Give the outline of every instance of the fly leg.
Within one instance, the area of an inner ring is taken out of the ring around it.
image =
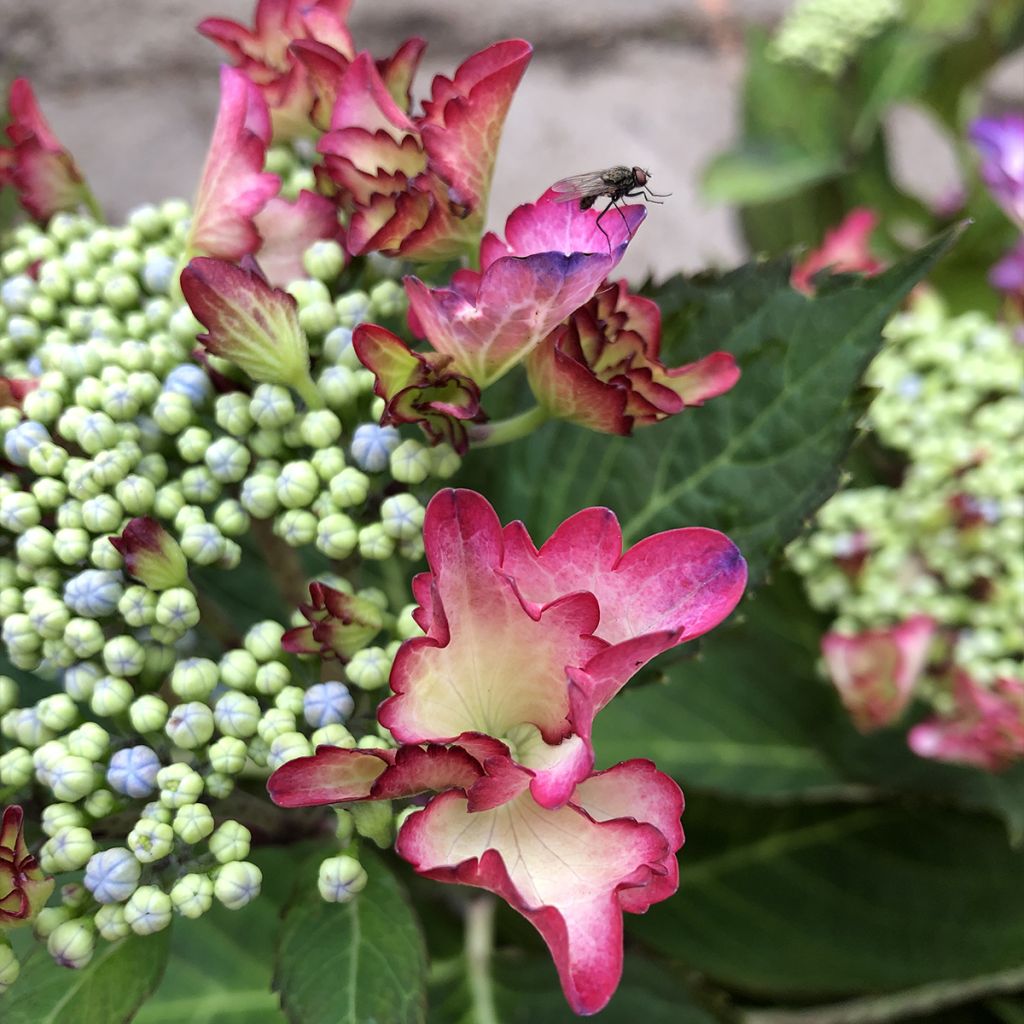
[[[609,255],[611,251],[610,238],[601,225],[601,222],[605,215],[613,208],[618,212],[623,223],[626,228],[629,239],[632,240],[633,235],[628,222],[625,217],[620,205],[620,197],[613,197],[599,215],[595,223],[598,228],[605,237],[608,245]]]

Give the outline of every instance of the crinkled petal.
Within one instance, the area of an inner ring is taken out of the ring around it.
[[[313,756],[297,758],[284,764],[273,773],[267,783],[268,792],[275,803],[284,807],[299,807],[369,799],[373,785],[393,761],[396,753],[392,750],[372,749],[347,749],[321,745]]]
[[[532,54],[532,48],[525,40],[515,39],[494,44],[471,57],[460,66],[451,82],[439,76],[434,82],[433,101],[425,103],[421,131],[432,169],[450,186],[450,199],[472,211],[482,212],[486,206],[498,145],[509,105]]]
[[[422,811],[409,817],[399,833],[396,849],[421,874],[440,880],[477,886],[500,895],[538,929],[552,953],[566,997],[576,1013],[591,1014],[603,1008],[614,993],[622,970],[622,893],[649,884],[655,876],[664,876],[670,841],[653,825],[623,818],[598,822],[571,804],[557,810],[542,809],[527,792],[489,811],[469,813],[466,796],[452,791],[436,798]]]
[[[746,565],[736,546],[719,531],[696,527],[671,530],[643,539],[622,555],[622,533],[614,513],[606,508],[585,509],[562,523],[538,552],[522,523],[516,521],[505,528],[504,570],[512,577],[525,600],[543,604],[562,594],[583,590],[595,594],[602,611],[597,634],[611,644],[653,632],[679,633],[679,642],[695,638],[722,622],[738,603],[746,584]]]
[[[378,70],[390,94],[397,105],[408,114],[411,106],[411,90],[413,79],[426,46],[426,41],[419,37],[412,37],[402,43],[392,56],[377,62]]]
[[[195,204],[187,250],[191,254],[199,254],[233,260],[255,252],[261,243],[254,219],[279,189],[280,178],[263,170],[270,133],[270,122],[267,106],[258,89],[241,70],[222,66],[220,105]]]

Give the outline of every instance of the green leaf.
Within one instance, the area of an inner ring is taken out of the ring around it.
[[[631,950],[626,955],[622,980],[608,1007],[596,1017],[603,1024],[635,1024],[639,1019],[648,1024],[715,1024],[715,1018],[696,1003],[681,982],[680,972]],[[570,1010],[560,988],[554,966],[550,960],[516,953],[504,953],[495,957],[492,964],[495,1001],[500,1024],[569,1024],[580,1019]],[[463,971],[453,980],[432,985],[428,1024],[478,1024]]]
[[[294,1024],[367,1024],[372,1021],[390,1024],[413,1024],[424,1020],[426,992],[426,953],[418,922],[399,884],[380,858],[363,849],[359,857],[370,878],[366,887],[352,902],[342,905],[324,903],[312,886],[299,893],[286,914],[278,947],[274,982],[287,1017]]]
[[[309,846],[265,847],[255,850],[251,858],[264,872],[261,897],[237,912],[217,904],[199,920],[177,920],[173,931],[170,960],[161,986],[139,1014],[133,1024],[285,1024],[286,1020],[271,986],[274,951],[283,906],[296,886],[295,865],[309,856]]]
[[[653,294],[675,311],[665,324],[663,350],[670,363],[688,362],[720,347],[735,354],[744,374],[732,392],[624,439],[598,435],[567,424],[550,423],[522,443],[507,446],[500,459],[470,455],[466,475],[489,496],[505,519],[523,518],[538,537],[547,536],[567,514],[586,505],[607,504],[619,514],[629,544],[656,531],[697,524],[725,530],[741,548],[756,580],[837,484],[838,465],[850,443],[861,408],[854,395],[864,369],[881,344],[880,332],[889,314],[951,244],[956,234],[948,233],[884,274],[864,282],[848,279],[811,301],[780,281],[779,266],[750,267],[718,279],[672,279]]]
[[[954,981],[1021,968],[1024,958],[1024,851],[1012,851],[998,825],[989,818],[922,808],[908,810],[892,806],[776,808],[703,799],[690,799],[684,818],[688,839],[681,856],[680,895],[629,921],[629,930],[658,949],[724,985],[761,996],[828,999],[860,993],[894,991],[938,981]]]
[[[839,157],[805,152],[794,146],[789,146],[768,140],[749,142],[739,149],[723,154],[712,161],[704,171],[702,183],[706,198],[711,201],[738,204],[762,203],[791,196],[810,186],[831,178],[843,171],[843,162]]]
[[[167,962],[169,933],[165,931],[145,938],[130,937],[111,944],[100,941],[92,961],[83,970],[73,971],[59,966],[38,946],[24,963],[17,983],[0,998],[0,1019],[5,1024],[126,1024],[158,984]]]

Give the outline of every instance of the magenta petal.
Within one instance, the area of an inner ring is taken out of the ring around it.
[[[502,258],[491,263],[479,278],[475,298],[466,298],[466,275],[460,279],[460,289],[429,289],[415,277],[404,279],[412,313],[433,349],[452,357],[454,367],[475,381],[482,388],[494,382],[533,350],[559,322],[589,299],[621,254],[616,248],[612,254],[545,251],[523,258]]]
[[[660,631],[678,633],[678,643],[697,637],[723,621],[737,605],[746,584],[746,565],[736,546],[720,532],[696,527],[667,531],[645,539],[621,555],[621,533],[614,514],[605,509],[588,509],[565,521],[538,553],[522,526],[516,523],[507,528],[504,568],[515,580],[524,599],[542,604],[557,595],[584,589],[596,595],[601,608],[601,621],[596,634],[611,644],[646,633]]]
[[[415,795],[424,792],[439,792],[453,788],[467,790],[482,776],[483,772],[478,762],[461,748],[436,745],[429,745],[425,747],[407,746],[399,749],[392,766],[379,777],[372,788],[372,799],[393,799]]]
[[[396,751],[373,749],[362,750],[320,746],[313,756],[297,758],[284,764],[271,775],[267,783],[267,790],[274,803],[283,807],[301,807],[369,799],[374,783],[386,770],[395,757]]]

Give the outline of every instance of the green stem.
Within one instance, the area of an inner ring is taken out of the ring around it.
[[[477,448],[493,447],[512,442],[528,435],[541,426],[549,417],[548,413],[541,405],[537,405],[515,416],[476,428],[471,433],[471,439],[479,436],[480,440],[473,440],[472,447]]]
[[[89,211],[99,224],[106,224],[104,212],[92,190],[86,185],[82,185],[82,200]]]
[[[308,600],[308,592],[305,584],[307,573],[296,551],[274,534],[269,520],[252,519],[251,530],[265,564],[278,585],[278,589],[287,607],[294,608]]]
[[[305,403],[309,410],[325,409],[325,400],[307,372],[301,378],[292,382],[292,386]]]
[[[496,899],[488,893],[471,899],[466,910],[465,956],[475,1024],[499,1024],[490,965],[493,948]]]

